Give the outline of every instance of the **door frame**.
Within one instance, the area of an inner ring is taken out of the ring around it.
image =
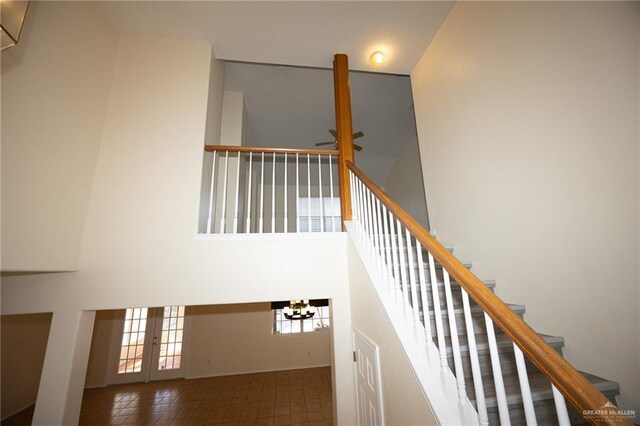
[[[377,388],[377,395],[379,402],[380,425],[385,426],[384,408],[382,388],[382,381],[380,355],[379,346],[355,326],[352,326],[352,347],[354,355],[354,367],[355,393],[358,424],[362,424],[362,415],[360,412],[360,408],[358,390],[358,364],[356,358],[356,337],[360,338],[363,342],[373,350],[375,359],[375,368],[378,379]]]
[[[156,323],[157,317],[155,316],[156,312],[161,312],[160,323],[162,323],[164,307],[149,307],[147,317],[147,328],[145,331],[145,337],[144,346],[151,351],[151,356],[143,356],[143,363],[140,372],[119,374],[117,372],[120,354],[125,315],[128,308],[120,309],[116,310],[110,337],[105,378],[105,386],[112,385],[130,383],[147,383],[151,381],[156,381],[186,378],[187,374],[188,357],[191,332],[191,315],[189,315],[190,308],[185,306],[184,326],[181,355],[181,367],[177,370],[165,370],[168,372],[160,377],[152,378],[152,367],[157,364],[153,352],[154,349],[153,340],[154,335],[157,329]],[[151,326],[151,322],[153,322],[153,329],[149,332]],[[149,321],[153,312],[153,321]]]

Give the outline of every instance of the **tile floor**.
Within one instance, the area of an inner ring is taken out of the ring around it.
[[[87,389],[84,394],[79,425],[114,425],[127,424],[150,425],[290,425],[327,426],[333,424],[331,373],[330,367],[294,370],[199,379],[156,382],[141,384],[121,385],[95,389]],[[12,425],[31,423],[25,423],[6,423]]]

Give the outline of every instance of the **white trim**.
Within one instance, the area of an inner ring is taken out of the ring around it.
[[[185,380],[198,379],[220,377],[230,376],[244,374],[252,374],[272,372],[300,370],[314,368],[332,367],[332,364],[316,364],[308,366],[302,367],[282,368],[278,368],[262,370],[245,370],[230,372],[222,374],[198,375],[189,376],[185,377]]]
[[[211,241],[272,241],[303,240],[340,240],[346,238],[346,232],[328,232],[322,233],[318,232],[316,233],[278,233],[248,234],[194,234],[192,237],[194,241],[202,242]]]

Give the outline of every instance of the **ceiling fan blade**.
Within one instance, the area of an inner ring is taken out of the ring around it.
[[[361,131],[359,131],[353,134],[353,139],[355,139],[360,138],[364,136],[364,133]]]
[[[316,143],[315,146],[319,146],[330,145],[335,144],[335,141],[330,141],[326,142]]]
[[[335,138],[337,138],[337,134],[336,130],[332,129],[330,129],[328,130],[331,135]]]
[[[362,151],[363,149],[363,147],[359,145],[355,144],[353,146],[356,151]]]

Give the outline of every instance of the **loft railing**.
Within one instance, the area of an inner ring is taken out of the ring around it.
[[[500,422],[503,426],[510,424],[509,408],[503,378],[494,324],[512,340],[526,424],[537,425],[535,405],[531,394],[525,358],[531,361],[550,381],[559,425],[571,424],[564,399],[567,398],[580,413],[590,412],[588,420],[595,424],[632,424],[622,416],[617,416],[618,411],[600,391],[572,366],[454,256],[411,217],[349,160],[346,164],[349,171],[352,206],[352,219],[358,239],[365,245],[398,309],[403,312],[406,324],[413,332],[426,354],[435,353],[435,365],[439,368],[454,374],[461,406],[469,403],[458,335],[465,337],[469,348],[473,384],[479,425],[489,425],[483,379],[486,375],[481,371],[475,339],[474,323],[471,317],[471,303],[475,302],[483,311]],[[452,296],[451,277],[460,285],[466,329],[457,324]],[[447,355],[448,345],[453,352],[454,368],[450,371]],[[440,299],[439,280],[444,289],[444,303]],[[442,267],[441,278],[436,276],[436,266]],[[425,275],[425,266],[429,272],[428,281]],[[445,330],[448,326],[450,343]],[[430,291],[433,300],[427,299]],[[430,319],[433,315],[435,328]],[[427,258],[425,262],[423,248]]]
[[[207,234],[270,233],[322,232],[336,232],[341,230],[340,200],[337,184],[337,150],[268,148],[237,146],[205,145],[205,151],[211,152],[210,165],[211,172],[208,184],[206,216],[201,232]]]

